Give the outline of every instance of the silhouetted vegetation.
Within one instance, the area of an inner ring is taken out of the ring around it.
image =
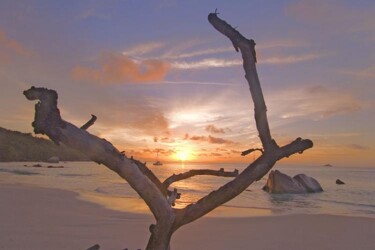
[[[73,149],[69,148],[64,145],[59,146],[55,144],[51,141],[47,139],[35,137],[30,134],[32,133],[22,133],[17,131],[13,131],[6,129],[0,127],[0,162],[19,161],[44,161],[48,159],[53,156],[57,156],[63,161],[83,161],[88,159],[85,155]]]

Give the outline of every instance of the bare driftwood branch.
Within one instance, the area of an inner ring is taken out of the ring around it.
[[[247,79],[254,104],[254,108],[256,125],[264,150],[263,154],[255,161],[251,164],[233,180],[202,198],[196,203],[188,206],[182,209],[176,210],[177,214],[175,225],[175,230],[183,225],[191,222],[203,216],[217,207],[236,197],[255,181],[261,179],[275,164],[278,160],[296,153],[299,153],[313,146],[312,140],[302,140],[300,137],[290,144],[280,148],[272,137],[269,128],[266,111],[267,111],[256,68],[255,42],[246,38],[231,26],[227,23],[219,18],[216,13],[211,13],[208,17],[209,21],[213,26],[218,31],[229,38],[236,50],[241,52],[243,60],[243,66],[246,74],[245,77]]]
[[[211,13],[208,17],[209,22],[213,25],[213,27],[221,33],[229,38],[237,52],[240,51],[242,55],[243,61],[243,66],[246,74],[245,77],[249,84],[250,90],[254,104],[255,115],[256,125],[262,143],[265,151],[270,150],[277,148],[276,142],[272,139],[267,119],[266,111],[267,111],[263,95],[255,65],[256,61],[255,44],[254,40],[246,38],[231,26],[227,23],[219,18],[216,13]]]
[[[142,173],[148,177],[157,187],[162,193],[166,198],[170,193],[163,183],[161,183],[161,182],[149,168],[147,168],[146,164],[139,161],[131,157],[131,160],[138,166]]]
[[[216,172],[212,170],[197,170],[170,177],[162,183],[144,164],[132,158],[128,158],[123,152],[119,152],[111,143],[88,133],[85,129],[81,129],[62,119],[57,104],[57,93],[53,90],[32,87],[23,93],[28,100],[40,100],[35,106],[35,118],[32,124],[36,133],[45,134],[57,144],[62,143],[86,153],[95,162],[103,164],[126,180],[130,185],[144,200],[156,219],[156,224],[150,226],[151,235],[146,250],[169,250],[171,236],[178,228],[199,218],[221,205],[236,197],[255,181],[261,179],[275,164],[278,160],[296,153],[300,153],[313,146],[312,141],[299,138],[287,145],[279,147],[271,135],[266,114],[267,110],[256,68],[255,40],[245,38],[239,32],[217,16],[217,11],[208,15],[208,19],[215,29],[230,39],[236,51],[241,52],[243,64],[254,105],[255,119],[257,128],[263,149],[252,149],[241,152],[245,155],[258,150],[263,154],[240,173],[236,172],[228,173],[236,177],[218,189],[210,193],[195,203],[181,209],[171,208],[178,196],[177,190],[170,191],[167,189],[171,183],[200,174],[228,175],[224,170]]]
[[[92,115],[91,119],[82,126],[79,128],[86,130],[91,126],[94,124],[97,119],[97,118],[96,116],[92,114],[91,117]]]
[[[32,124],[34,128],[35,133],[45,134],[57,144],[61,142],[66,145],[84,152],[94,161],[100,164],[103,164],[126,180],[132,187],[145,201],[154,215],[156,219],[162,218],[169,218],[172,213],[171,208],[166,198],[163,194],[151,180],[147,176],[143,174],[138,165],[132,160],[126,157],[117,150],[112,144],[105,140],[90,134],[85,130],[79,128],[68,122],[62,120],[57,104],[57,93],[53,90],[32,87],[23,93],[28,100],[40,100],[35,106],[35,119]]]
[[[202,169],[196,170],[192,170],[182,173],[178,174],[174,174],[166,179],[163,183],[164,187],[167,188],[173,183],[179,181],[193,177],[199,175],[207,175],[225,177],[235,177],[239,174],[237,169],[233,171],[226,171],[222,168],[219,170]]]

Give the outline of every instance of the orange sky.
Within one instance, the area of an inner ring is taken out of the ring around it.
[[[270,126],[273,136],[281,147],[299,137],[313,139],[314,148],[281,162],[286,164],[354,166],[375,167],[374,99],[375,39],[375,5],[373,1],[300,0],[294,1],[204,1],[204,3],[168,1],[120,1],[111,3],[96,1],[73,1],[68,5],[60,1],[0,1],[0,127],[27,132],[32,132],[33,104],[23,98],[22,91],[33,85],[56,89],[59,94],[59,105],[63,118],[79,126],[83,124],[94,114],[99,118],[89,131],[114,143],[120,150],[150,162],[155,161],[157,152],[161,161],[230,162],[252,162],[253,156],[240,157],[240,151],[260,146],[253,116],[253,108],[244,74],[240,55],[234,51],[229,40],[213,29],[207,21],[207,14],[218,8],[220,16],[257,43],[258,71],[267,105]]]

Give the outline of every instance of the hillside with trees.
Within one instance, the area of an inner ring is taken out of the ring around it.
[[[30,134],[32,133],[23,133],[6,129],[0,127],[0,162],[19,161],[44,161],[48,159],[53,156],[57,156],[63,161],[83,161],[88,159],[85,155],[73,149],[69,148],[64,145],[59,146],[55,144],[51,141],[47,139],[35,137]]]

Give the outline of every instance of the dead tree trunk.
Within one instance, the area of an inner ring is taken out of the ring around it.
[[[61,118],[57,103],[57,93],[53,90],[33,87],[23,93],[28,100],[40,100],[35,106],[35,119],[33,125],[35,133],[45,134],[57,144],[61,142],[85,153],[95,162],[103,164],[126,180],[131,186],[144,200],[155,217],[156,224],[150,226],[151,235],[146,250],[170,250],[170,241],[173,234],[177,229],[205,215],[214,209],[237,196],[255,181],[261,179],[275,164],[278,160],[296,153],[300,153],[313,146],[312,141],[298,138],[286,146],[279,147],[271,135],[266,114],[266,107],[256,68],[255,42],[246,38],[224,21],[217,17],[217,13],[211,13],[208,17],[209,22],[221,33],[228,37],[232,42],[235,49],[241,52],[243,60],[243,66],[246,73],[245,78],[247,79],[254,104],[256,126],[264,149],[250,149],[243,152],[243,156],[256,150],[262,151],[262,155],[239,174],[238,172],[212,171],[203,170],[190,172],[179,175],[175,175],[162,182],[142,163],[132,158],[127,157],[116,149],[112,144],[89,133],[85,130],[95,122],[94,118],[81,128],[77,127]],[[169,199],[171,195],[176,195],[176,191],[172,192],[167,189],[170,183],[202,174],[222,176],[236,176],[233,180],[207,195],[196,202],[181,209],[173,208]]]

